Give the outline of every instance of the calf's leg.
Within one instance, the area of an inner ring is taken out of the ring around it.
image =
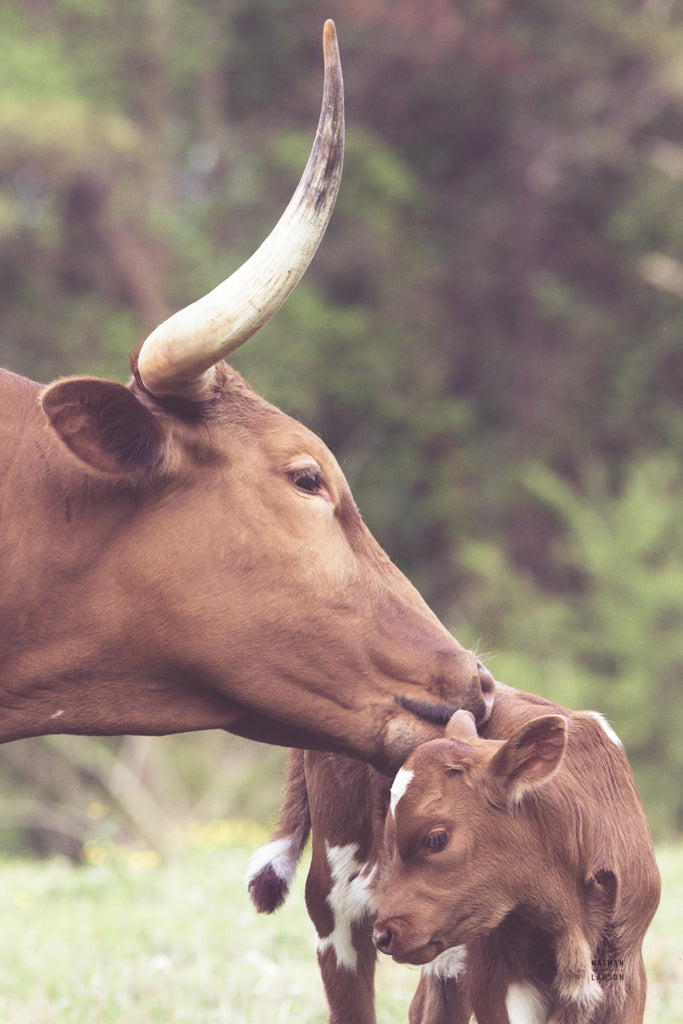
[[[318,961],[329,1008],[329,1024],[376,1024],[374,983],[375,963],[376,956],[371,936],[371,925],[364,929],[358,929],[354,939],[357,956],[355,967],[340,965],[333,950],[329,948],[318,953]]]
[[[317,935],[317,956],[330,1009],[330,1024],[375,1024],[374,999],[374,979],[376,952],[372,939],[372,927],[375,916],[374,890],[379,853],[384,835],[377,823],[383,824],[389,789],[388,781],[360,762],[338,755],[333,756],[310,751],[304,756],[311,821],[312,847],[311,865],[306,885],[306,906]]]
[[[469,1024],[472,1010],[464,981],[460,974],[453,976],[437,975],[433,970],[423,969],[417,988],[409,1009],[409,1024]]]
[[[555,951],[557,970],[554,986],[556,1001],[555,1009],[551,1019],[558,1024],[584,1024],[595,1020],[603,999],[603,991],[593,972],[590,946],[578,927],[570,927],[558,938]]]
[[[645,1009],[647,985],[646,973],[641,951],[617,959],[622,961],[613,968],[607,968],[605,973],[611,973],[611,977],[602,982],[604,996],[594,1019],[595,1024],[643,1024]]]
[[[327,848],[323,862],[314,846],[312,862],[306,885],[306,900],[308,911],[316,932],[316,952],[329,1008],[329,1024],[376,1024],[374,1005],[374,980],[376,952],[372,938],[373,911],[362,890],[368,882],[368,874],[364,877],[353,857],[354,845],[343,848]]]

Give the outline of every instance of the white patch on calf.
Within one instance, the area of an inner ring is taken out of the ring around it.
[[[270,867],[276,876],[289,886],[295,874],[297,861],[294,840],[290,838],[282,838],[268,843],[256,850],[251,856],[248,863],[245,881],[248,887],[252,880],[266,867]]]
[[[564,1000],[575,1004],[588,1016],[592,1015],[589,1011],[593,1010],[602,999],[604,993],[598,981],[592,979],[588,970],[582,978],[578,978],[572,983],[558,986],[559,993]]]
[[[397,804],[404,795],[408,787],[414,776],[414,771],[400,768],[393,782],[391,789],[391,796],[390,807],[392,815],[394,817]]]
[[[555,989],[563,1003],[574,1003],[574,1013],[588,1019],[592,1017],[594,1009],[603,997],[603,991],[591,970],[591,950],[585,936],[569,932],[559,939],[556,951],[557,971]]]
[[[622,747],[623,745],[619,737],[611,725],[601,713],[592,711],[587,713],[597,721],[607,736],[615,745]]]
[[[425,973],[439,979],[448,979],[457,980],[465,969],[467,952],[466,947],[461,945],[446,949],[423,968]]]
[[[509,1024],[547,1024],[548,1014],[546,1004],[538,990],[530,984],[524,983],[513,983],[508,987],[505,1003]]]
[[[375,908],[372,892],[372,880],[377,867],[357,861],[358,845],[353,843],[343,846],[331,846],[326,842],[327,856],[332,882],[327,902],[332,911],[334,926],[332,932],[323,938],[317,935],[316,950],[320,957],[330,948],[334,950],[338,966],[354,972],[357,967],[357,952],[353,942],[352,927]]]

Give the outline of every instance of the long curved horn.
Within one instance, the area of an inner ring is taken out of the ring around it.
[[[290,202],[275,227],[254,254],[226,280],[201,299],[176,313],[154,330],[143,344],[138,357],[138,370],[146,390],[159,397],[168,396],[200,397],[210,386],[215,364],[245,342],[275,314],[295,287],[310,263],[327,227],[335,202],[341,178],[344,138],[344,106],[342,74],[334,22],[329,20],[324,24],[323,41],[325,73],[322,106],[316,135],[308,162]]]

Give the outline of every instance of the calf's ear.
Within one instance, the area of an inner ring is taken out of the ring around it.
[[[505,802],[518,802],[525,793],[549,780],[558,770],[564,757],[567,742],[568,720],[562,715],[545,715],[525,724],[497,751],[490,763],[490,772],[496,789]]]
[[[139,402],[129,389],[120,384],[95,378],[72,378],[58,381],[44,390],[41,396],[42,407],[52,428],[62,441],[80,460],[99,472],[112,476],[143,478],[160,468],[164,454],[164,432],[154,414]]]

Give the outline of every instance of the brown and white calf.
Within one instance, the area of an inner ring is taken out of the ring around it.
[[[638,1024],[643,1018],[647,982],[640,947],[659,900],[660,882],[648,825],[622,744],[600,714],[570,711],[534,696],[499,686],[491,718],[477,736],[471,716],[459,711],[450,722],[445,737],[417,747],[391,785],[370,767],[340,755],[292,752],[280,821],[272,842],[254,855],[248,878],[251,895],[260,910],[271,911],[283,901],[310,827],[314,843],[306,889],[307,906],[317,934],[317,955],[334,1024],[373,1024],[375,945],[399,961],[425,965],[409,1016],[413,1024],[466,1024],[474,1011],[480,1024]]]

